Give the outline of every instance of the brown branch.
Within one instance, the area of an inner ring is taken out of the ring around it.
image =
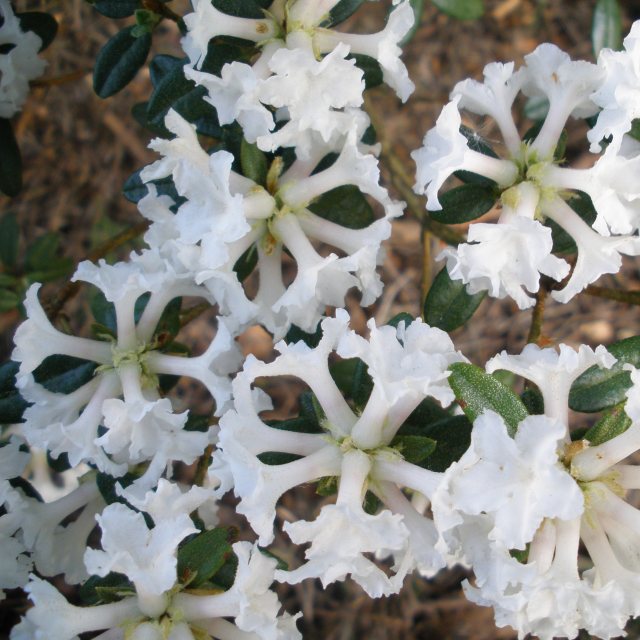
[[[88,253],[84,259],[94,262],[110,253],[114,250],[138,237],[147,230],[150,222],[145,220],[120,232]],[[54,320],[60,313],[66,303],[76,295],[80,289],[80,282],[70,282],[63,287],[47,301],[43,305],[45,311],[51,320]]]
[[[79,69],[78,70],[57,76],[41,78],[31,81],[31,86],[36,87],[41,87],[58,86],[75,82],[83,78],[91,70]]]
[[[206,477],[207,472],[211,462],[211,458],[213,451],[213,445],[208,445],[203,454],[198,460],[194,476],[193,483],[194,486],[202,486]]]
[[[532,343],[540,345],[542,334],[542,328],[546,299],[548,295],[548,290],[543,281],[541,281],[539,290],[536,295],[536,302],[533,310],[530,328],[527,340],[527,343]]]
[[[182,314],[181,312],[179,320],[181,329],[188,324],[202,315],[203,313],[212,308],[212,305],[208,303],[202,303],[186,309]]]
[[[640,305],[640,291],[621,291],[592,285],[588,285],[584,291],[588,295],[612,300],[634,305]]]

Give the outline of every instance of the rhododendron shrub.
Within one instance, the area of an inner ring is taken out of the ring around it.
[[[148,63],[153,92],[133,112],[151,132],[155,160],[128,178],[123,194],[139,208],[144,245],[120,262],[81,261],[70,279],[94,288],[91,329],[72,334],[38,281],[24,287],[24,319],[15,332],[11,360],[0,367],[0,422],[6,425],[0,444],[0,589],[21,589],[31,602],[9,634],[12,639],[75,640],[84,633],[106,640],[276,640],[303,637],[301,613],[282,609],[274,583],[354,581],[371,599],[400,592],[409,579],[426,580],[460,563],[470,572],[462,587],[468,600],[494,610],[496,624],[548,640],[587,633],[607,639],[623,635],[629,619],[640,615],[640,515],[630,492],[640,489],[640,336],[605,346],[555,344],[540,333],[546,295],[563,305],[640,254],[640,21],[616,47],[617,4],[597,2],[593,35],[595,60],[574,60],[554,44],[542,43],[524,56],[524,63],[486,61],[482,80],[459,78],[435,123],[424,122],[424,146],[414,151],[416,195],[425,196],[424,228],[446,242],[437,257],[445,266],[428,287],[421,319],[406,313],[374,320],[359,334],[346,307],[356,299],[366,315],[385,290],[379,271],[393,226],[407,206],[383,185],[378,137],[364,94],[382,84],[406,103],[415,87],[400,56],[419,25],[424,2],[405,0],[390,2],[384,26],[375,33],[351,32],[337,25],[367,4],[356,0],[194,0],[184,16],[165,2],[94,0],[95,10],[112,19],[131,18],[99,51],[93,75],[95,93],[105,99],[123,89],[147,62],[158,24],[175,22],[184,56],[155,55]],[[19,182],[19,156],[10,124],[46,63],[37,56],[55,32],[45,14],[17,14],[8,0],[0,0],[0,189],[11,196]],[[533,306],[530,340],[516,353],[500,352],[481,366],[472,365],[447,333],[469,322],[485,296],[512,299],[520,313]],[[565,159],[565,128],[582,119],[591,165],[571,166]],[[276,354],[264,361],[241,351],[237,339],[258,324],[272,337]],[[277,508],[281,498],[301,485],[312,486],[325,500],[301,513]],[[212,310],[213,335],[203,349],[180,329],[205,310]],[[275,379],[295,389],[297,415],[285,417],[268,391]],[[497,151],[466,123],[470,114],[494,121],[501,137]],[[472,19],[482,14],[482,2],[433,1],[455,18]],[[241,536],[218,505],[230,494],[247,525]],[[545,112],[528,130],[520,130],[520,109],[527,99]],[[206,391],[209,412],[188,392],[174,392],[182,378]],[[273,551],[275,538],[305,549],[281,559]],[[635,292],[607,290],[602,295],[637,304]],[[55,279],[64,266],[52,258],[44,279]],[[466,239],[445,225],[467,223]]]

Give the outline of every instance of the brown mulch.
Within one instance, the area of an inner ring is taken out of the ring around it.
[[[78,261],[119,230],[141,221],[136,208],[121,196],[122,184],[132,172],[155,159],[146,146],[151,134],[141,129],[130,115],[131,106],[148,98],[151,87],[145,70],[121,94],[103,101],[92,92],[91,70],[97,51],[122,24],[99,16],[85,0],[17,0],[18,9],[47,10],[55,15],[61,27],[58,37],[44,55],[49,62],[44,81],[36,87],[15,124],[25,166],[23,194],[11,200],[0,195],[0,215],[10,210],[17,213],[26,243],[47,231],[60,232],[64,254]],[[488,0],[485,18],[465,24],[443,16],[427,1],[422,25],[404,55],[417,90],[407,104],[402,106],[388,90],[375,90],[371,100],[387,127],[385,135],[412,174],[413,166],[407,154],[421,144],[423,134],[431,127],[456,82],[467,77],[480,78],[483,66],[492,60],[519,61],[540,42],[552,41],[577,58],[592,58],[588,37],[594,1]],[[287,610],[304,612],[304,638],[346,640],[351,638],[386,639],[484,640],[515,638],[512,632],[494,628],[491,611],[466,602],[459,587],[464,571],[444,572],[431,581],[411,577],[401,595],[373,601],[349,581],[323,590],[313,582],[280,589]],[[348,305],[360,330],[370,316],[383,322],[402,310],[418,316],[421,310],[423,253],[419,221],[408,217],[396,223],[383,269],[386,291],[376,306],[362,311],[354,298]],[[638,333],[638,309],[624,304],[581,296],[566,305],[548,302],[543,330],[550,343],[606,344]],[[509,301],[486,300],[473,322],[452,334],[457,347],[478,365],[502,349],[517,352],[525,345],[532,312],[521,312]],[[319,501],[312,490],[300,490],[286,497],[279,512],[284,519],[291,513],[312,517]],[[349,28],[364,32],[375,31],[382,23],[387,3],[366,3],[366,7],[349,22]],[[244,350],[265,358],[271,355],[271,343],[266,333],[257,327],[240,338]],[[598,282],[604,286],[637,288],[639,262],[628,258],[624,272]],[[179,36],[170,24],[154,36],[154,52],[180,55]],[[18,313],[0,314],[1,352],[7,355]],[[567,156],[579,163],[586,158],[584,132],[577,129],[571,136]],[[276,540],[275,551],[295,564],[303,556],[281,537]],[[624,1],[626,26],[640,15],[640,1]],[[194,324],[187,337],[197,342],[204,325]],[[482,125],[482,133],[491,139],[495,134],[488,123]],[[76,77],[72,82],[59,83],[55,80],[71,73]],[[441,245],[433,241],[430,255],[436,255]],[[67,310],[70,317],[79,303],[73,302]],[[47,286],[48,293],[56,292],[59,283]],[[429,264],[431,274],[441,267]],[[131,246],[116,255],[123,257]]]

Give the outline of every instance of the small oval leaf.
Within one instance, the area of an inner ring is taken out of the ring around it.
[[[465,284],[460,280],[452,280],[449,275],[446,266],[439,273],[434,280],[424,302],[423,315],[425,322],[432,326],[447,331],[451,331],[461,326],[470,319],[486,296],[486,291],[471,294],[467,293]]]
[[[459,20],[474,20],[480,18],[484,12],[484,4],[483,0],[432,0],[433,3],[439,10],[448,15]]]
[[[494,205],[499,195],[493,187],[485,184],[472,183],[459,186],[449,190],[440,197],[441,210],[429,212],[430,217],[439,222],[447,224],[455,224],[464,223],[474,220],[488,212]]]
[[[149,32],[137,37],[131,34],[136,25],[132,25],[120,31],[108,41],[98,54],[94,70],[94,90],[99,97],[106,98],[115,94],[125,87],[134,77],[147,58],[151,46],[152,38]]]

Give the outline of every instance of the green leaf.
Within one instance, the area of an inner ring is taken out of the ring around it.
[[[10,121],[0,117],[0,148],[2,151],[0,154],[0,192],[10,197],[16,196],[20,191],[22,187],[22,160],[21,155]]]
[[[170,72],[179,67],[183,67],[184,64],[184,60],[175,56],[164,54],[160,54],[155,56],[154,56],[150,63],[149,68],[151,81],[153,86],[156,87],[163,78]]]
[[[132,32],[136,25],[132,25],[123,29],[111,38],[98,53],[94,69],[93,83],[96,94],[103,99],[112,96],[121,90],[132,80],[144,63],[148,55],[151,46],[152,38],[151,34],[146,33],[136,38]]]
[[[240,282],[244,281],[253,271],[258,261],[258,251],[256,245],[252,244],[238,259],[234,265],[233,269],[235,272]]]
[[[338,487],[338,476],[326,476],[319,479],[316,486],[316,493],[321,496],[329,496],[333,495],[337,493]]]
[[[213,5],[221,11],[229,15],[247,18],[264,18],[264,10],[271,4],[271,0],[213,0]]]
[[[140,0],[94,0],[93,5],[98,12],[107,17],[116,19],[121,18],[125,18],[133,15],[137,9],[141,8],[142,4]]]
[[[20,26],[23,31],[30,31],[35,33],[43,41],[39,51],[46,49],[54,40],[58,30],[58,23],[52,15],[44,12],[31,11],[29,12],[17,13],[16,16],[20,22]]]
[[[448,15],[459,20],[474,20],[480,18],[484,12],[484,4],[483,0],[432,0],[433,3],[439,10]]]
[[[465,223],[476,219],[489,211],[497,201],[498,194],[492,186],[476,183],[470,183],[449,190],[439,198],[442,206],[442,210],[429,212],[430,217],[439,222],[447,224],[454,224]]]
[[[126,181],[123,188],[123,194],[127,200],[135,204],[148,194],[148,188],[146,184],[142,182],[140,175],[142,168],[130,176]],[[158,196],[168,195],[178,205],[185,200],[177,193],[171,176],[157,180],[149,181],[156,186]]]
[[[14,309],[18,307],[22,301],[20,296],[15,292],[11,290],[7,289],[0,288],[0,313],[9,311]]]
[[[593,445],[599,445],[619,435],[627,430],[633,422],[625,412],[623,406],[618,406],[599,420],[582,436]]]
[[[248,142],[243,138],[241,145],[241,165],[243,175],[250,179],[257,184],[262,186],[266,186],[266,179],[269,166],[266,155],[254,144]]]
[[[30,271],[26,274],[26,278],[29,284],[32,284],[38,282],[42,283],[51,281],[68,276],[73,269],[74,265],[72,258],[58,258],[54,257],[46,266],[43,266],[41,270]]]
[[[69,356],[59,355],[53,355],[47,357],[33,372],[35,381],[42,385],[49,391],[56,393],[68,394],[75,390],[92,379],[96,367],[96,363]]]
[[[96,485],[102,497],[107,504],[119,503],[124,504],[128,504],[126,500],[116,492],[116,485],[120,485],[123,489],[132,484],[137,478],[134,474],[128,473],[123,476],[116,478],[106,473],[98,472],[96,476]]]
[[[157,25],[162,21],[162,16],[154,12],[147,9],[140,9],[135,11],[136,24],[131,33],[134,37],[138,38],[146,34],[152,34]]]
[[[397,435],[389,445],[398,450],[407,462],[418,464],[422,462],[432,454],[436,448],[436,441],[428,437],[416,435]]]
[[[231,545],[235,532],[231,529],[221,528],[215,528],[199,534],[179,548],[177,559],[177,573],[179,582],[192,588],[197,588],[210,579],[221,569],[225,562],[233,553]]]
[[[15,362],[9,361],[0,365],[0,424],[12,424],[21,422],[24,411],[28,405],[19,393],[15,384],[15,377],[20,366]]]
[[[415,319],[412,315],[406,312],[400,312],[390,319],[386,324],[395,328],[397,328],[400,323],[404,321],[405,328],[409,326]]]
[[[120,601],[125,596],[135,594],[135,588],[133,584],[125,575],[113,572],[104,577],[92,576],[82,584],[79,590],[79,594],[80,598],[84,604],[92,606]]]
[[[19,242],[20,238],[20,232],[16,215],[12,213],[6,213],[0,220],[0,261],[7,267],[11,269],[16,266]]]
[[[424,320],[430,325],[449,332],[465,324],[473,315],[488,293],[484,291],[473,294],[467,293],[465,284],[460,280],[451,280],[446,265],[438,274],[434,280],[425,299],[423,311]]]
[[[591,36],[594,54],[596,58],[603,48],[607,48],[615,50],[620,50],[622,46],[622,34],[621,13],[619,4],[617,0],[598,0],[594,10],[592,23]]]
[[[313,348],[317,347],[322,337],[321,323],[319,321],[315,332],[311,333],[305,331],[293,324],[285,336],[285,341],[289,344],[302,341],[310,347]]]
[[[25,255],[25,267],[27,271],[43,270],[46,271],[51,265],[52,261],[56,259],[56,255],[58,251],[60,238],[58,234],[54,232],[49,232],[37,238],[27,249]]]
[[[459,404],[468,418],[473,422],[485,411],[491,410],[499,414],[504,420],[510,435],[515,435],[519,423],[529,415],[524,404],[513,391],[475,365],[463,363],[454,363],[450,368],[451,373],[448,380]]]
[[[362,229],[373,223],[375,219],[374,212],[365,197],[355,185],[343,185],[325,193],[309,207],[312,212],[327,220],[351,229]]]
[[[321,26],[327,27],[336,25],[342,22],[352,15],[363,4],[364,0],[341,0],[331,9],[328,20]]]
[[[595,365],[585,372],[573,383],[569,397],[569,405],[572,410],[589,413],[600,411],[614,406],[625,400],[625,394],[631,385],[630,372],[623,369],[624,365],[628,363],[640,368],[640,336],[635,336],[612,344],[606,349],[618,360],[609,370]]]
[[[427,426],[423,431],[426,436],[436,441],[435,451],[420,465],[430,470],[437,472],[445,472],[453,462],[457,462],[469,447],[471,441],[472,423],[464,416],[451,416]]]
[[[369,56],[362,54],[352,54],[348,57],[356,60],[356,66],[360,68],[364,73],[365,89],[370,89],[379,86],[383,83],[383,72],[377,60]]]
[[[629,135],[637,140],[640,140],[640,119],[633,119],[631,129],[629,130],[628,135]]]

